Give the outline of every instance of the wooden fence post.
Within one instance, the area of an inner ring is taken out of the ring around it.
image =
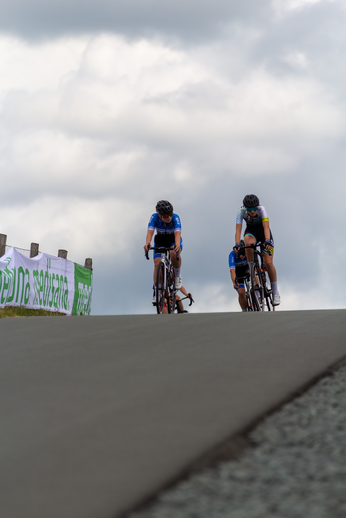
[[[6,251],[7,235],[3,234],[0,234],[0,256],[1,258],[4,254],[5,256]]]
[[[39,244],[37,243],[31,243],[30,254],[30,258],[32,258],[38,255],[39,253]]]
[[[85,259],[85,263],[84,267],[88,269],[92,270],[92,260],[91,258],[87,258]]]
[[[58,257],[60,258],[67,259],[68,251],[61,249],[59,249],[58,252]]]

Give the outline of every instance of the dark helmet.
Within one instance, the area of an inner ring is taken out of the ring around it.
[[[173,213],[173,207],[171,203],[169,201],[165,200],[160,200],[156,205],[156,211],[160,214],[166,214]]]
[[[243,200],[243,205],[247,208],[257,207],[260,203],[259,199],[256,195],[252,194],[248,195],[246,195]]]

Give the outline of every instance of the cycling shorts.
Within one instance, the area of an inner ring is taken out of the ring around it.
[[[174,234],[156,234],[154,240],[154,246],[156,247],[160,247],[169,248],[175,245],[175,238]],[[162,254],[157,251],[155,251],[153,259],[154,258],[161,257]],[[183,249],[183,241],[181,236],[180,238],[180,244],[181,252]]]
[[[245,285],[243,281],[245,277],[249,275],[249,270],[248,266],[239,266],[241,267],[236,267],[236,278],[238,282],[238,286],[237,290],[240,288],[245,288]]]
[[[256,242],[260,242],[261,244],[260,248],[263,253],[265,238],[263,225],[247,225],[246,229],[244,233],[244,238],[246,235],[250,235],[256,239]],[[273,236],[271,230],[270,233],[270,241],[272,248],[273,249],[270,250],[272,254],[274,250],[274,241]]]

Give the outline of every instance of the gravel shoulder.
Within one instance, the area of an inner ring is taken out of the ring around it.
[[[235,460],[220,463],[212,469],[202,468],[200,472],[159,495],[157,499],[140,511],[129,514],[127,518],[345,518],[346,514],[346,364],[342,365],[338,370],[325,377],[299,397],[283,406],[280,410],[267,417],[243,438],[243,444],[238,437],[239,450],[234,454]]]

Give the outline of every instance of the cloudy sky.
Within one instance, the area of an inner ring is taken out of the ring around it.
[[[83,264],[86,257],[93,257],[94,287],[92,314],[152,313],[152,262],[144,260],[143,249],[148,221],[159,199],[169,199],[182,220],[184,244],[182,278],[196,302],[192,312],[239,311],[238,303],[229,278],[228,255],[234,243],[236,213],[245,194],[256,193],[268,212],[276,246],[274,261],[277,268],[282,310],[346,307],[345,280],[341,273],[346,250],[343,225],[346,188],[346,115],[345,104],[346,80],[346,0],[177,0],[173,3],[161,0],[0,0],[0,161],[1,175],[0,232],[8,235],[8,244],[28,249],[31,242],[39,242],[41,251],[55,255],[60,247],[69,251],[68,259]]]

